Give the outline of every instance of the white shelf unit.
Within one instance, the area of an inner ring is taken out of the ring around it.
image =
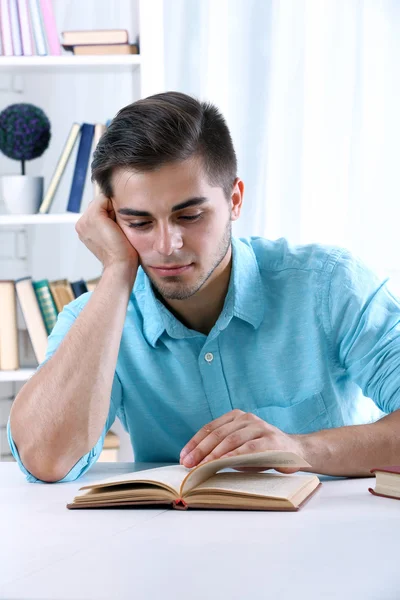
[[[84,213],[55,213],[53,214],[32,214],[28,215],[0,214],[0,226],[4,225],[5,226],[34,225],[51,224],[64,224],[76,223],[82,215]]]
[[[71,67],[76,68],[90,66],[90,67],[119,66],[127,66],[138,67],[141,63],[141,55],[86,55],[82,56],[72,55],[62,55],[60,56],[18,56],[10,57],[0,56],[0,69],[16,69],[45,68],[56,68]]]
[[[35,373],[36,369],[32,368],[24,368],[19,370],[11,371],[0,371],[0,383],[11,382],[25,382]]]
[[[140,55],[100,55],[86,56],[64,55],[58,56],[0,57],[0,79],[2,83],[7,79],[20,82],[26,76],[38,75],[46,77],[65,75],[66,77],[77,76],[84,76],[89,73],[97,73],[99,77],[105,77],[104,81],[108,81],[108,76],[120,73],[126,77],[130,73],[139,73],[140,91],[137,96],[142,98],[165,90],[164,81],[164,45],[163,0],[136,0],[139,11]],[[80,217],[82,213],[51,213],[44,215],[26,215],[0,214],[0,245],[2,241],[2,235],[14,227],[18,232],[31,230],[33,226],[46,224],[56,226],[63,224],[74,224]],[[13,387],[15,396],[15,386],[28,380],[35,372],[36,368],[22,368],[14,371],[0,371],[0,383]],[[17,99],[18,102],[30,102],[29,94]],[[119,91],[110,87],[110,98],[115,98]],[[7,272],[6,277],[0,271],[0,278],[12,278]],[[0,388],[0,403],[4,397]],[[113,0],[101,0],[104,2],[113,3]],[[32,246],[27,250],[32,252]],[[5,425],[0,423],[0,429]],[[0,93],[4,91],[0,86]],[[70,94],[75,94],[73,89]],[[49,254],[44,259],[49,259]],[[49,227],[45,231],[51,231]],[[42,108],[46,110],[45,104]]]

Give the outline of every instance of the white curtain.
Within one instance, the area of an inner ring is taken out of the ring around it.
[[[235,235],[263,235],[272,239],[284,236],[294,243],[322,242],[345,246],[360,255],[374,268],[395,275],[400,272],[399,199],[400,80],[399,75],[400,43],[400,2],[396,0],[164,0],[166,88],[179,90],[216,103],[224,114],[232,133],[239,161],[239,174],[245,182],[245,201],[242,216],[235,226]]]

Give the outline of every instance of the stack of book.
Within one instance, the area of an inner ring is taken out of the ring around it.
[[[106,125],[99,123],[95,124],[85,123],[81,124],[77,123],[73,123],[67,137],[66,141],[39,209],[39,214],[44,214],[48,213],[52,204],[57,189],[77,141],[79,139],[79,143],[67,207],[66,208],[67,212],[72,212],[79,213],[81,210],[81,205],[86,179],[86,175],[95,149],[100,138],[106,129]],[[99,193],[99,189],[96,183],[94,184],[93,195],[95,196]]]
[[[139,44],[129,44],[128,30],[118,29],[111,29],[109,30],[89,30],[67,31],[62,32],[63,41],[62,45],[65,50],[70,51],[77,55],[102,55],[125,54],[139,54]]]
[[[94,290],[100,278],[99,277],[86,281],[82,279],[75,282],[70,282],[66,279],[51,281],[45,279],[34,282],[30,276],[15,280],[0,280],[0,370],[16,370],[20,368],[20,355],[18,339],[18,327],[17,310],[19,305],[38,365],[44,360],[47,347],[47,340],[57,320],[58,315],[66,305],[82,294]]]
[[[0,0],[0,54],[5,56],[60,55],[61,51],[53,9],[52,0]]]

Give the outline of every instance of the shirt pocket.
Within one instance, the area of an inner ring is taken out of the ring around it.
[[[310,433],[332,427],[332,423],[321,393],[317,393],[294,404],[284,406],[278,405],[267,405],[258,407],[253,410],[254,414],[288,434]]]

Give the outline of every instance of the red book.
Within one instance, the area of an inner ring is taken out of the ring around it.
[[[373,495],[386,497],[400,500],[400,466],[387,466],[385,467],[378,467],[371,470],[370,472],[376,475],[376,484],[375,489],[368,488]]]

